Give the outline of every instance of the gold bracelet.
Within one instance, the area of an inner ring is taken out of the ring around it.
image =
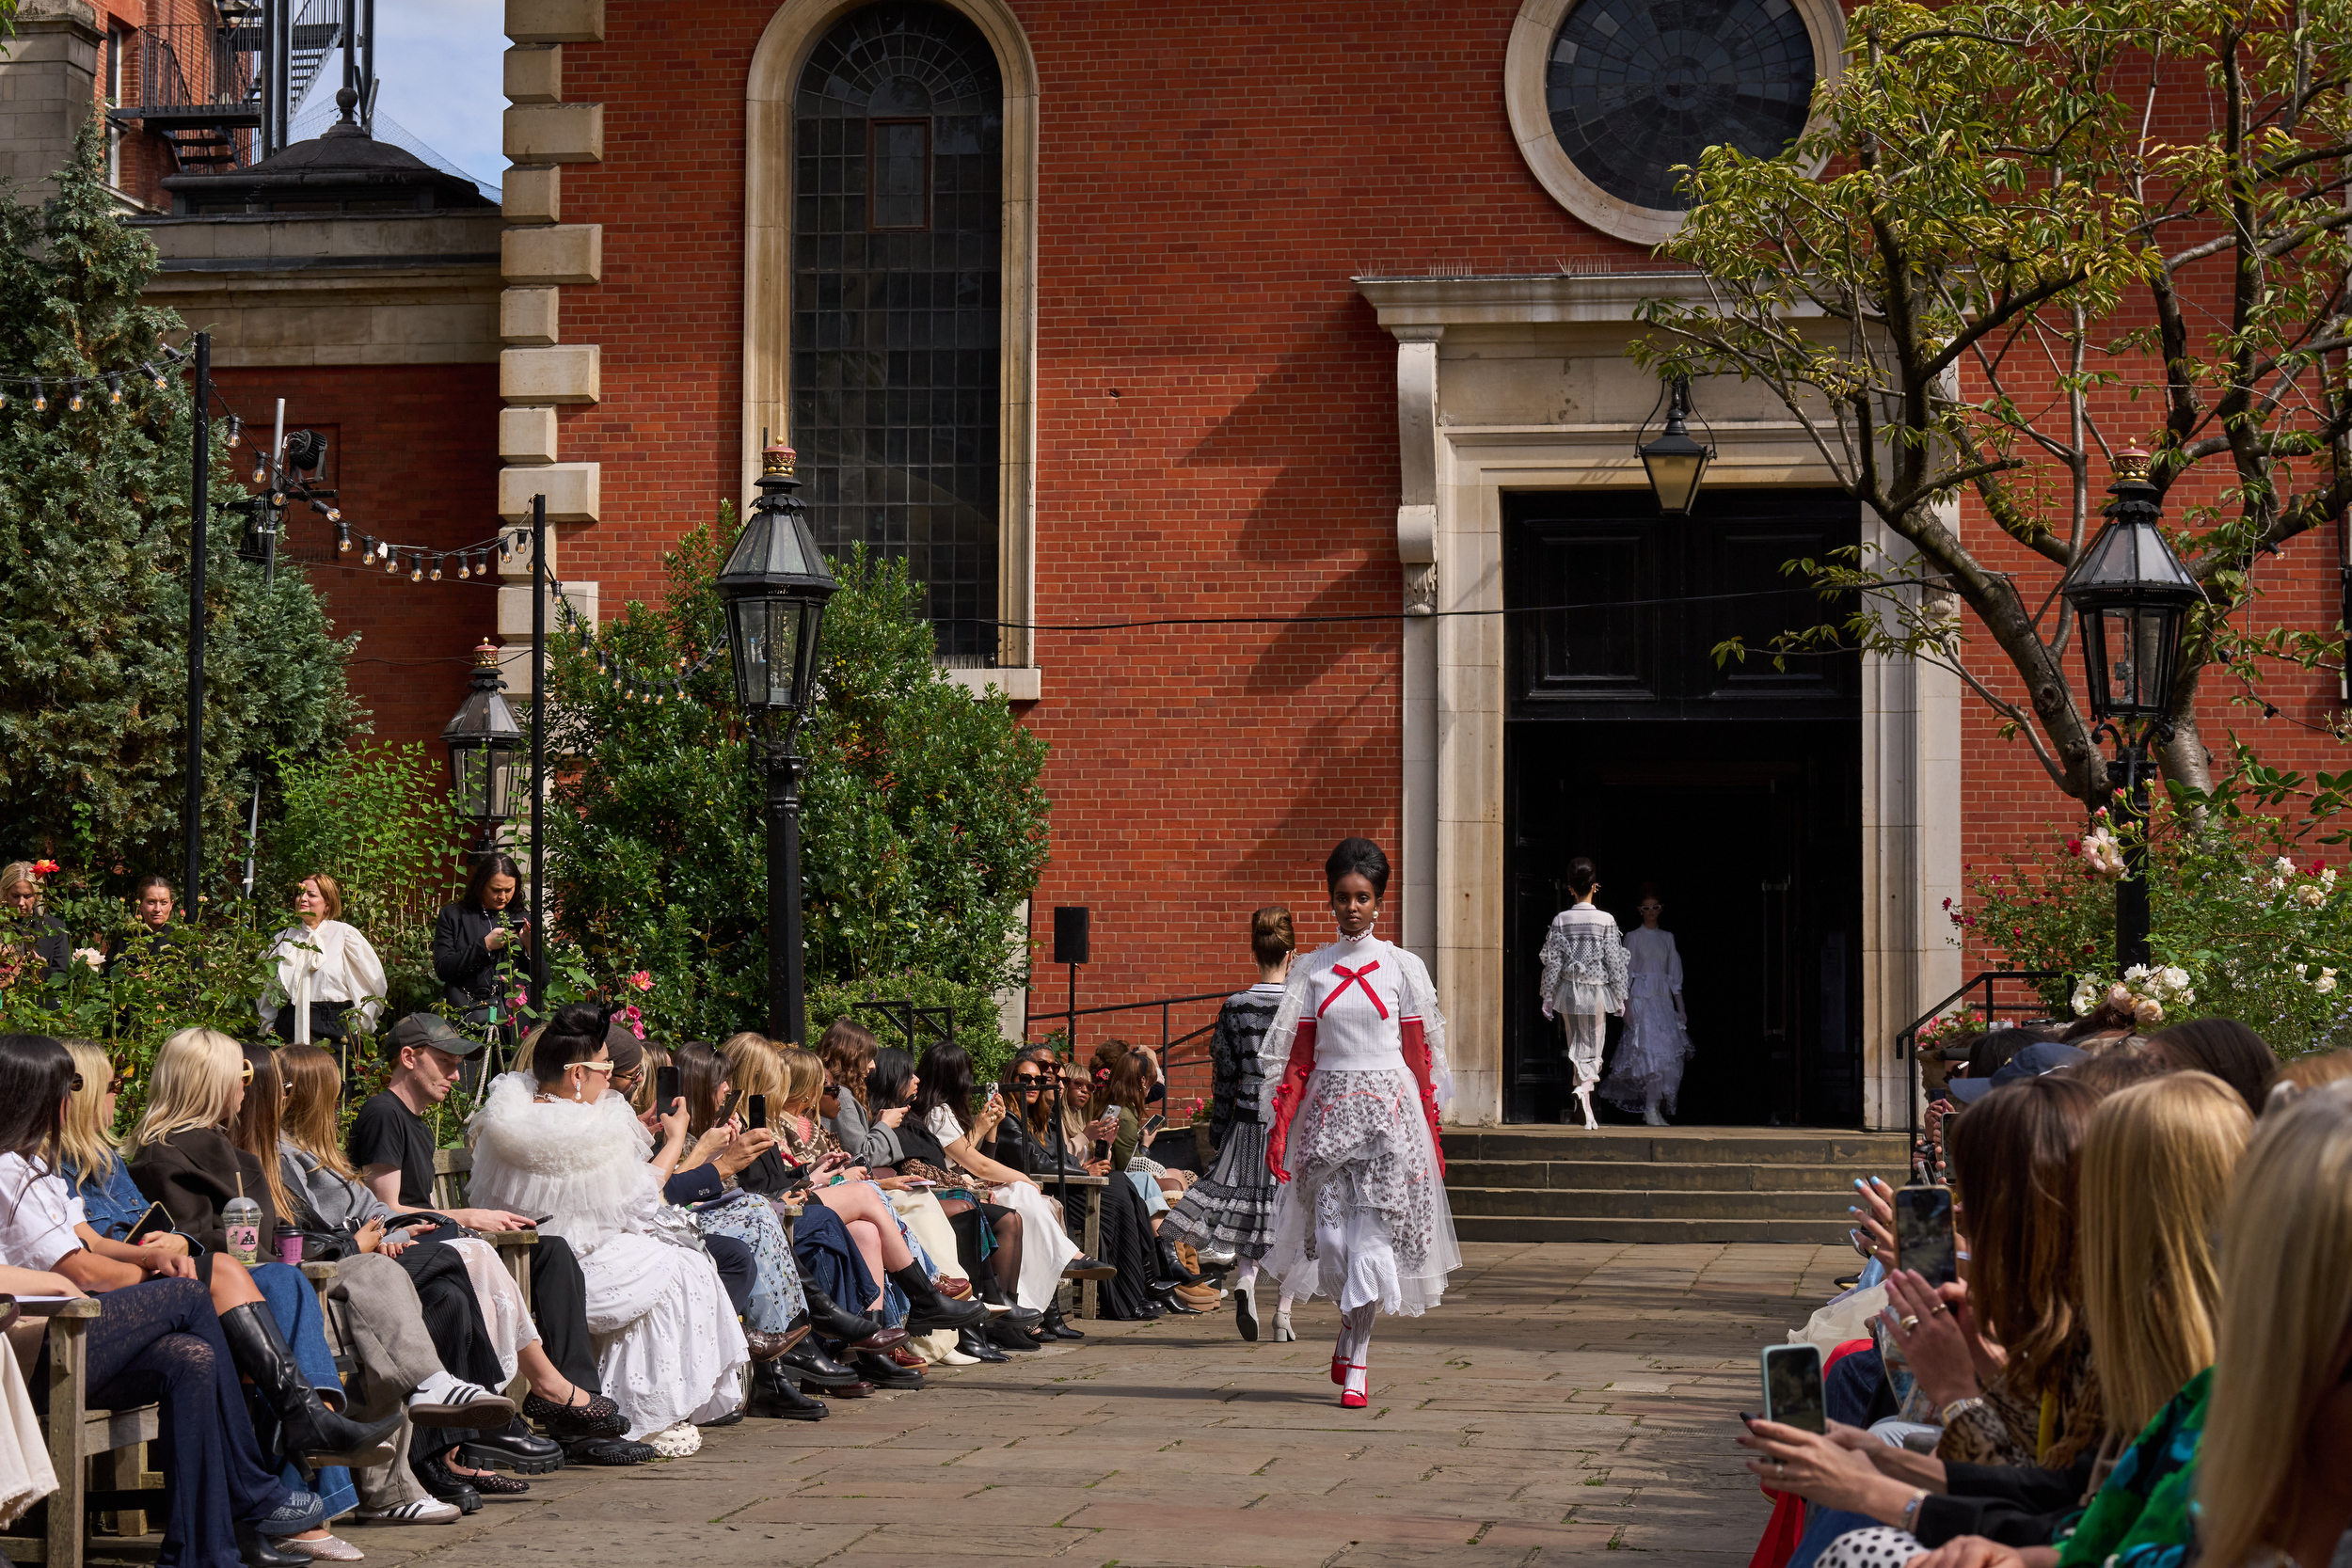
[[[1970,1396],[1947,1403],[1939,1412],[1939,1423],[1946,1426],[1952,1425],[1959,1416],[1972,1410],[1982,1408],[1985,1401],[1979,1396]]]

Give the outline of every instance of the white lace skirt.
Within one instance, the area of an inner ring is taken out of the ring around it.
[[[488,1242],[466,1237],[447,1243],[458,1251],[474,1291],[493,1353],[497,1355],[507,1382],[512,1383],[519,1364],[519,1351],[541,1338],[518,1288],[494,1246]]]
[[[1331,1297],[1345,1311],[1371,1302],[1389,1314],[1418,1315],[1440,1303],[1448,1274],[1462,1263],[1433,1140],[1414,1077],[1403,1069],[1356,1071],[1317,1069],[1310,1078],[1286,1138],[1286,1164],[1291,1176],[1276,1198],[1272,1240],[1263,1266],[1286,1295]]]
[[[734,1411],[741,1402],[741,1372],[749,1350],[732,1306],[708,1256],[644,1235],[623,1232],[579,1255],[586,1288],[586,1320],[596,1352],[602,1392],[613,1400],[629,1423],[627,1436],[633,1440],[685,1420],[707,1422]]]

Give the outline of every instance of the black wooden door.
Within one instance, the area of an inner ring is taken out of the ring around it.
[[[1630,929],[1645,883],[1656,885],[1686,966],[1686,1000],[1696,1050],[1676,1118],[1683,1123],[1854,1125],[1861,1116],[1858,1041],[1860,897],[1859,669],[1852,654],[1718,664],[1713,648],[1736,634],[1760,651],[1777,630],[1842,617],[1844,609],[1789,592],[1782,562],[1851,546],[1857,531],[1855,503],[1833,492],[1708,492],[1697,519],[1660,519],[1648,496],[1532,494],[1505,498],[1510,705],[1506,727],[1505,1116],[1512,1120],[1553,1120],[1568,1103],[1562,1038],[1537,1009],[1540,945],[1551,915],[1567,902],[1562,878],[1573,855],[1591,855],[1601,871],[1600,903]]]

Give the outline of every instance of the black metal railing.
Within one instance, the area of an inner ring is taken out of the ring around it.
[[[867,1012],[879,1015],[898,1028],[907,1042],[906,1048],[910,1053],[919,1056],[925,1044],[955,1041],[953,1008],[944,1006],[920,1006],[908,999],[885,1000],[870,999],[852,1005],[851,1012]],[[917,1043],[917,1024],[929,1026],[930,1041]]]
[[[1225,990],[1075,1009],[1074,1018],[1082,1019],[1154,1009],[1159,1011],[1157,1052],[1171,1100],[1184,1092],[1207,1098],[1209,1060],[1206,1040],[1216,1024],[1214,1015],[1208,1022],[1180,1034],[1174,1032],[1174,1012],[1181,1006],[1214,1002],[1219,1008],[1234,990]],[[1030,1029],[1059,1020],[1067,1028],[1074,1017],[1071,1009],[1065,1008],[1048,1012],[1031,1012],[1026,1020]]]
[[[2012,1022],[2046,1015],[2049,1004],[2029,983],[2066,977],[2066,971],[1981,971],[1896,1035],[1895,1043],[1896,1057],[1907,1064],[1906,1115],[1911,1142],[1917,1141],[1921,1086],[1917,1056],[1917,1037],[1923,1029],[1959,1006],[1974,1006],[1987,1025],[1997,1023],[2005,1013],[2014,1015]],[[2004,982],[2019,983],[2023,992],[2004,1001],[1997,989]],[[1969,1002],[1970,993],[1982,990],[1981,1000]]]
[[[141,29],[141,67],[135,97],[113,110],[114,119],[142,120],[151,129],[200,126],[218,129],[259,126],[262,113],[258,84],[258,58],[245,35],[255,30],[174,23]]]

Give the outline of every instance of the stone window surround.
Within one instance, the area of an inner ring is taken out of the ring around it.
[[[1532,173],[1552,198],[1583,222],[1616,238],[1653,246],[1676,235],[1686,216],[1682,212],[1638,207],[1604,191],[1579,169],[1561,146],[1551,125],[1545,89],[1549,57],[1562,23],[1577,0],[1523,0],[1510,34],[1504,68],[1504,99],[1515,140]],[[1788,0],[1804,22],[1813,45],[1816,85],[1834,82],[1840,73],[1846,33],[1845,17],[1836,0]]]
[[[1563,350],[1589,359],[1615,358],[1637,329],[1632,311],[1645,298],[1693,294],[1704,283],[1696,273],[1620,273],[1541,277],[1359,279],[1356,284],[1397,342],[1401,481],[1398,544],[1408,577],[1427,576],[1426,603],[1455,614],[1406,619],[1403,640],[1400,941],[1429,963],[1446,1018],[1457,1096],[1451,1120],[1474,1126],[1501,1119],[1502,1052],[1505,645],[1502,608],[1503,491],[1646,484],[1635,451],[1655,383],[1626,380],[1627,403],[1581,408],[1577,422],[1558,422],[1557,404],[1457,420],[1449,412],[1448,380],[1513,343],[1558,361]],[[1894,1032],[1959,986],[1960,954],[1947,941],[1938,899],[1960,895],[1961,694],[1956,676],[1916,661],[1865,656],[1863,673],[1863,1040],[1866,1126],[1903,1127],[1908,1064],[1892,1059]],[[1756,388],[1698,386],[1697,400],[1716,413],[1708,484],[1829,484],[1833,477],[1796,422],[1761,404]],[[1866,517],[1865,531],[1900,547]]]
[[[793,101],[800,74],[816,44],[836,22],[870,0],[786,0],[772,14],[755,51],[746,82],[742,486],[748,499],[757,476],[762,430],[789,434],[792,252]],[[1034,532],[1036,306],[1035,278],[1039,76],[1025,31],[1004,0],[932,0],[961,13],[977,26],[996,55],[1004,91],[1000,363],[998,617],[1025,625],[1034,620],[1036,559]],[[1041,684],[1028,632],[1005,630],[995,671],[951,672],[998,685],[1015,702],[1036,700]]]

